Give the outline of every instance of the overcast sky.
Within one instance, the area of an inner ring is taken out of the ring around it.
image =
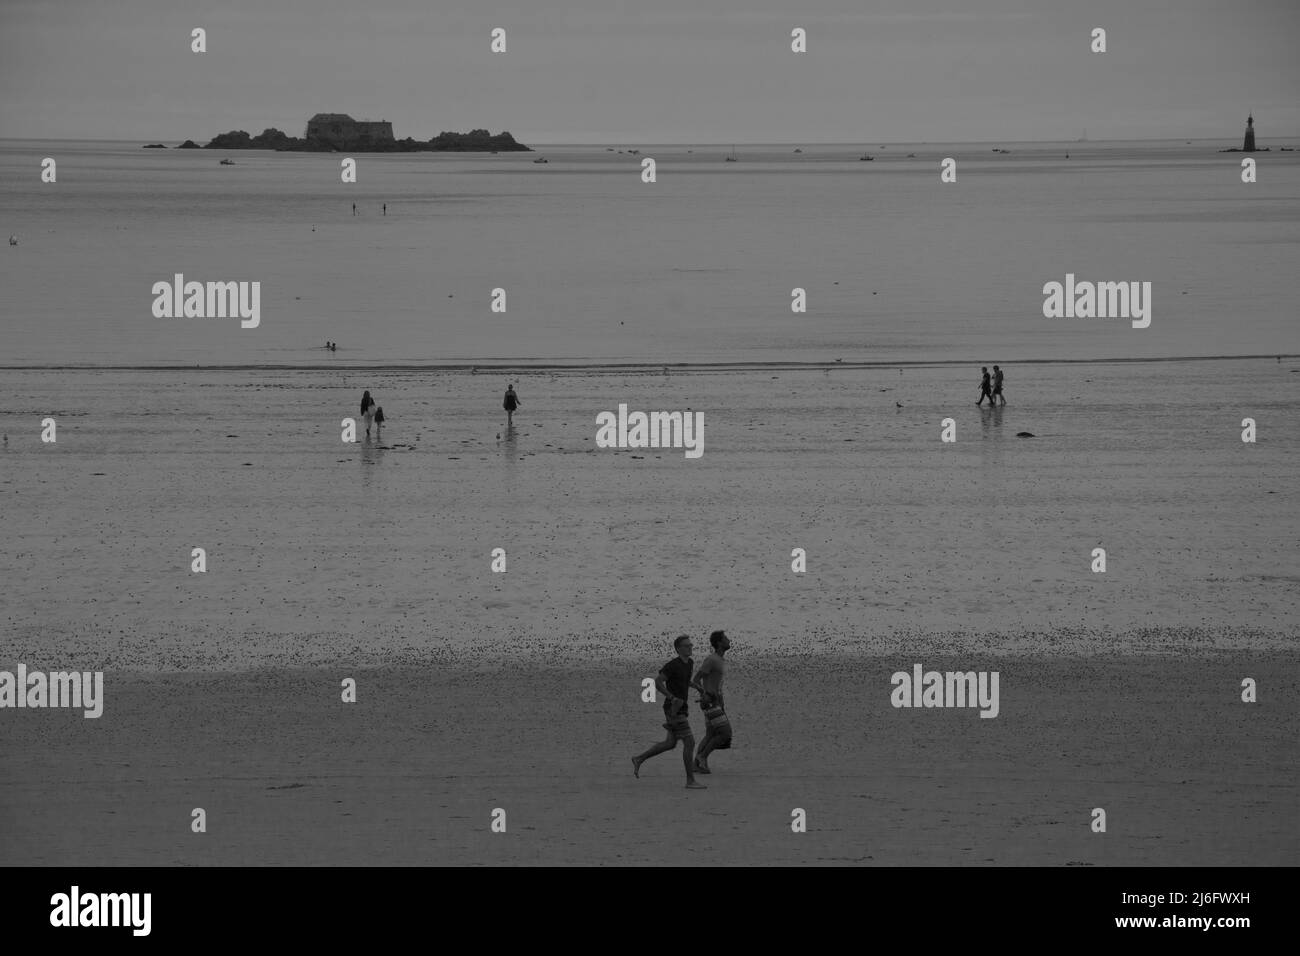
[[[425,139],[442,130],[505,129],[531,143],[1010,141],[1074,139],[1086,129],[1090,139],[1239,137],[1248,110],[1254,110],[1261,138],[1300,135],[1300,0],[507,0],[0,0],[0,137],[201,141],[234,127],[256,133],[271,125],[300,136],[311,113],[327,111],[393,121],[397,135]],[[1108,53],[1089,52],[1091,28],[1107,29]],[[792,28],[808,30],[808,53],[790,52]],[[207,29],[208,52],[190,52],[190,30]],[[493,27],[507,32],[507,53],[489,52]]]

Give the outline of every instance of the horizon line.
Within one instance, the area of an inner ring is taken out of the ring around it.
[[[715,146],[719,147],[752,146],[864,146],[875,142],[882,145],[973,144],[988,144],[992,143],[1089,145],[1102,143],[1197,142],[1237,141],[1240,137],[1239,133],[1225,136],[1174,136],[1110,139],[1106,138],[1025,140],[1005,139],[966,140],[958,139],[910,140],[891,140],[827,141],[823,140],[711,141],[696,141],[614,140],[534,141],[537,145],[558,146],[602,146],[645,143],[663,146]],[[133,144],[146,137],[125,139],[109,138],[53,136],[46,137],[0,136],[0,142],[87,142]],[[1280,137],[1277,142],[1287,141],[1290,137]],[[522,146],[524,141],[516,139]],[[205,143],[199,148],[207,148]]]
[[[842,362],[836,361],[704,362],[625,362],[557,363],[552,361],[523,359],[509,361],[498,359],[473,362],[463,360],[452,363],[355,365],[294,364],[272,364],[192,365],[180,364],[136,365],[0,365],[0,371],[328,371],[355,372],[414,371],[553,371],[557,370],[596,371],[605,370],[623,372],[641,369],[651,370],[672,369],[684,371],[807,370],[898,368],[931,368],[976,365],[993,360],[984,357],[977,359],[911,360]],[[1106,364],[1142,364],[1164,362],[1236,361],[1277,359],[1300,359],[1300,353],[1267,353],[1263,354],[1233,355],[1059,359],[1042,358],[1000,361],[1011,365]],[[542,364],[525,364],[530,362],[546,362]]]

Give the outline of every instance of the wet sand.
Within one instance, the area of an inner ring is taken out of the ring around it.
[[[1259,361],[1009,367],[1006,409],[975,408],[977,378],[947,367],[898,370],[531,374],[267,372],[9,372],[0,383],[0,422],[10,441],[0,456],[0,499],[9,554],[0,660],[139,670],[238,670],[251,667],[382,666],[599,647],[629,661],[658,655],[672,635],[727,626],[752,647],[779,648],[791,641],[819,652],[890,649],[914,635],[945,635],[998,651],[1141,652],[1150,648],[1293,649],[1300,612],[1300,485],[1300,376],[1285,363]],[[680,450],[596,450],[595,415],[623,403],[634,409],[703,410],[704,457],[688,461]],[[357,416],[361,390],[371,389],[389,419],[382,441],[341,443],[340,419]],[[500,395],[513,379],[524,404],[507,434]],[[48,414],[60,421],[57,445],[40,444],[40,421]],[[191,548],[206,548],[208,572],[191,574]],[[1258,443],[1239,440],[1244,416],[1258,421]],[[957,443],[940,443],[940,421],[957,421]],[[1107,550],[1107,573],[1091,573],[1092,549]],[[491,573],[492,550],[506,550],[507,573]],[[807,573],[792,573],[792,549],[807,551]]]
[[[727,696],[736,732],[734,748],[714,753],[705,791],[686,791],[679,752],[657,756],[633,779],[628,757],[662,737],[660,706],[639,701],[640,678],[656,666],[552,667],[325,669],[190,675],[113,675],[99,721],[64,712],[8,714],[0,789],[0,855],[6,863],[83,865],[396,864],[1296,865],[1300,857],[1294,811],[1300,799],[1295,750],[1300,669],[1293,655],[1138,659],[950,658],[919,652],[902,658],[820,658],[733,655]],[[1000,715],[982,720],[974,709],[893,709],[889,674],[917,662],[942,670],[953,666],[1000,671]],[[1258,680],[1259,704],[1240,703],[1241,677]],[[358,703],[340,702],[342,677],[357,678]],[[1107,810],[1107,833],[1090,831],[1093,807]],[[189,831],[194,807],[207,811],[207,833]],[[807,811],[808,832],[790,832],[793,808]],[[506,810],[506,834],[489,831],[494,808]]]
[[[104,670],[106,710],[98,721],[63,711],[0,710],[0,863],[450,863],[1295,864],[1299,534],[1300,376],[1286,363],[1257,361],[1009,367],[1006,409],[975,409],[975,378],[948,367],[894,369],[502,372],[273,370],[8,371],[0,382],[0,501],[8,560],[0,603],[0,668]],[[628,758],[662,737],[658,707],[639,702],[640,681],[669,659],[672,636],[723,627],[737,642],[728,689],[737,747],[716,756],[708,791],[685,792],[678,755],[656,757],[634,781]],[[889,674],[918,662],[928,668],[1000,671],[1001,715],[889,707]],[[595,414],[618,407],[705,411],[705,453],[594,449]],[[338,422],[355,414],[362,389],[371,389],[390,420],[382,440],[342,444]],[[499,397],[512,379],[524,404],[507,434]],[[341,704],[339,680],[358,678],[359,703]],[[40,420],[59,420],[57,445],[40,444]],[[792,808],[808,810],[809,833],[789,833]],[[208,833],[189,833],[191,808],[208,811]],[[958,443],[939,442],[940,419],[957,419]],[[1258,680],[1259,703],[1240,702],[1241,678]],[[1108,810],[1107,834],[1088,830],[1093,806]],[[190,573],[192,547],[207,548],[208,572]],[[488,831],[493,807],[507,810],[507,834]],[[1240,442],[1244,416],[1258,420],[1258,443]],[[1088,570],[1096,546],[1108,550],[1106,574]],[[807,549],[807,573],[791,572],[792,548]],[[491,573],[494,547],[507,549],[508,572]]]

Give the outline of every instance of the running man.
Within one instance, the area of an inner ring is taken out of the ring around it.
[[[985,398],[990,399],[990,407],[993,403],[991,388],[990,375],[987,367],[982,367],[982,378],[980,386],[980,398],[976,405],[981,405]]]
[[[678,740],[684,741],[683,759],[687,780],[686,789],[706,789],[695,780],[693,769],[695,742],[689,722],[687,697],[694,665],[691,656],[693,646],[689,636],[681,635],[673,642],[677,656],[662,667],[656,678],[656,686],[663,696],[664,727],[667,731],[667,737],[641,754],[633,757],[634,775],[638,777],[641,764],[652,757],[674,749]]]
[[[503,400],[503,408],[507,411],[508,417],[507,428],[512,427],[512,423],[513,411],[522,404],[519,400],[513,388],[513,383],[509,384]]]
[[[1003,394],[1003,388],[1004,374],[998,365],[993,365],[993,388],[991,398],[991,403],[1000,398],[1000,405],[1006,405],[1005,398]]]
[[[695,757],[694,770],[705,775],[711,773],[706,760],[712,751],[731,748],[732,731],[729,719],[725,713],[725,706],[722,690],[725,664],[724,657],[731,644],[724,631],[718,630],[709,635],[713,651],[700,666],[690,684],[700,692],[700,705],[705,714],[707,723],[706,734]]]

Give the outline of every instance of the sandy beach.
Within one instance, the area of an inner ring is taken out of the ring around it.
[[[0,384],[6,570],[0,666],[105,671],[104,716],[11,709],[0,723],[0,860],[39,864],[548,863],[1295,864],[1298,534],[1296,362],[1256,361],[1010,366],[1005,410],[978,410],[969,368],[529,371],[372,370],[10,371]],[[658,709],[638,697],[681,631],[703,640],[717,626],[734,637],[728,692],[737,746],[716,756],[708,791],[685,792],[678,754],[656,757],[634,781],[628,758],[662,736]],[[595,415],[618,406],[704,409],[705,455],[595,449]],[[1001,713],[890,707],[890,675],[913,666],[1000,671]],[[369,388],[389,417],[382,441],[343,444],[338,428]],[[513,380],[524,403],[508,436],[498,394]],[[40,420],[58,420],[58,443],[41,445]],[[808,810],[809,833],[790,833],[792,808]],[[1092,807],[1108,810],[1107,834],[1088,830]],[[958,443],[939,442],[940,419],[956,419]],[[358,679],[358,703],[340,702],[342,678]],[[193,546],[207,548],[208,572],[190,573]],[[208,811],[208,833],[189,832],[192,808]],[[1088,570],[1098,543],[1109,551],[1105,575]],[[1240,441],[1242,417],[1258,420],[1258,443]],[[1242,678],[1257,680],[1259,703],[1240,702]],[[507,834],[488,831],[494,807],[507,810]],[[793,547],[807,549],[808,572],[791,573]],[[490,571],[494,547],[508,552],[507,573]]]
[[[26,711],[7,721],[0,812],[4,862],[45,865],[473,865],[530,864],[685,865],[1295,865],[1300,848],[1294,823],[1300,784],[1294,762],[1300,670],[1293,655],[1209,655],[1148,658],[949,658],[919,645],[914,657],[781,657],[733,652],[729,705],[737,732],[734,749],[714,754],[706,791],[686,791],[678,753],[657,756],[634,780],[627,757],[662,736],[658,706],[639,701],[639,681],[651,667],[585,665],[578,657],[559,666],[336,668],[227,674],[113,675],[104,718]],[[1001,713],[981,720],[975,710],[896,710],[889,705],[889,673],[919,660],[928,666],[992,667],[1001,674]],[[1240,704],[1237,687],[1243,674],[1258,679],[1261,703]],[[358,703],[340,703],[339,681],[349,674],[357,679]],[[194,807],[207,811],[207,833],[189,831]],[[807,811],[808,832],[791,833],[792,809]],[[1095,806],[1107,811],[1107,833],[1089,830]],[[506,834],[489,832],[495,808],[506,810]]]

